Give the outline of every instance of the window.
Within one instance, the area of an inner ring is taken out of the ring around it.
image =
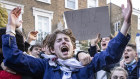
[[[65,0],[65,8],[73,9],[74,10],[78,9],[78,0]]]
[[[20,6],[22,10],[21,11],[21,15],[19,16],[19,20],[22,20],[22,15],[24,12],[24,5],[19,4],[7,1],[0,1],[0,3],[2,3],[4,8],[6,8],[8,13],[9,14],[14,8],[19,6],[19,8]],[[22,32],[22,24],[21,27],[19,28]]]
[[[140,14],[138,17],[138,30],[140,30]]]
[[[37,42],[41,42],[46,36],[48,34],[51,32],[51,21],[53,18],[53,12],[51,11],[49,11],[37,8],[33,7],[33,14],[35,17],[35,30],[39,32],[37,38]]]
[[[97,7],[98,5],[97,6],[98,0],[87,0],[88,2],[87,1],[87,6],[88,8]]]
[[[38,1],[46,3],[51,4],[51,0],[36,0]]]
[[[49,32],[49,18],[47,17],[38,16],[38,26],[35,28],[37,29],[39,33],[38,36],[38,40],[41,41],[42,41]]]
[[[118,21],[114,23],[114,31],[117,32],[119,31],[120,21]]]

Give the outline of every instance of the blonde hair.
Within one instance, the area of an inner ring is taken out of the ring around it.
[[[112,69],[114,70],[111,71],[110,79],[111,79],[112,76],[115,71],[123,71],[125,73],[126,77],[126,79],[128,78],[128,74],[126,70],[124,68],[120,67],[116,67]]]

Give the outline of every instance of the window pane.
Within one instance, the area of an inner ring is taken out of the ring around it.
[[[74,9],[75,9],[75,0],[71,1],[73,0],[68,0],[67,3],[67,7]]]
[[[47,2],[50,0],[43,0]]]
[[[114,23],[114,31],[117,32],[119,31],[119,27],[121,23],[119,22],[121,21],[118,21]]]
[[[138,17],[138,30],[140,30],[140,14]]]
[[[48,33],[49,31],[49,18],[48,17],[38,16],[38,22],[37,31],[39,32],[38,35],[38,39],[36,39],[40,42],[43,40]]]
[[[88,8],[96,7],[96,0],[88,0]]]

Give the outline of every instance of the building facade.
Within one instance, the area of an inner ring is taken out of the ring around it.
[[[64,22],[64,14],[63,16],[64,11],[75,10],[87,8],[102,6],[109,6],[110,20],[111,32],[113,35],[120,30],[121,27],[123,22],[123,19],[121,15],[121,8],[118,6],[114,4],[110,3],[108,3],[108,5],[106,0],[1,0],[0,3],[4,4],[3,5],[7,10],[9,12],[15,7],[20,6],[22,9],[22,11],[19,19],[22,20],[23,20],[22,28],[24,29],[26,35],[31,31],[35,30],[39,32],[37,40],[39,41],[43,41],[42,40],[47,34],[52,32],[53,31],[58,28],[64,28],[65,23]],[[134,9],[133,11],[131,28],[130,29],[129,33],[131,34],[131,38],[132,37],[130,42],[133,43],[135,42],[135,39],[136,33],[140,32],[140,11]]]
[[[0,1],[3,5],[4,8],[5,6],[6,10],[7,8],[8,14],[13,8],[18,6],[22,8],[22,11],[20,16],[20,20],[23,20],[22,28],[23,28],[26,34],[27,35],[30,31],[35,30],[39,32],[38,37],[38,41],[41,41],[46,35],[46,34],[50,33],[54,30],[58,28],[65,27],[63,26],[64,24],[64,20],[63,22],[64,17],[63,15],[64,11],[74,10],[81,9],[94,6],[96,5],[86,4],[88,3],[92,3],[89,1],[93,1],[91,2],[95,3],[97,2],[93,2],[96,0],[2,0]]]
[[[116,34],[120,29],[122,25],[123,21],[122,12],[121,7],[118,6],[112,3],[107,3],[106,0],[103,0],[103,4],[102,1],[100,4],[100,0],[99,1],[100,5],[98,6],[103,6],[107,5],[109,7],[110,19],[110,24],[111,22],[110,26],[111,28],[111,32],[113,35],[117,35]],[[130,43],[131,43],[135,44],[135,40],[137,32],[138,33],[140,33],[140,10],[133,8],[133,10],[131,22],[131,28],[129,29],[129,33],[131,36],[131,38]]]

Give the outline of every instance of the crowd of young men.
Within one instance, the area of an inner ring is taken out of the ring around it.
[[[123,76],[126,76],[122,78],[126,79],[127,77],[130,79],[135,79],[139,78],[139,59],[137,58],[135,46],[127,45],[130,39],[130,37],[131,36],[127,35],[127,32],[130,27],[131,23],[132,5],[131,0],[127,0],[127,8],[122,7],[122,12],[124,20],[122,27],[120,31],[117,36],[112,39],[108,39],[107,41],[109,41],[107,43],[103,42],[104,40],[103,38],[102,41],[102,47],[103,51],[94,55],[94,57],[91,57],[83,52],[78,54],[78,57],[79,61],[74,57],[75,49],[76,49],[75,38],[71,30],[70,29],[58,30],[55,31],[49,35],[44,43],[45,44],[44,49],[45,47],[44,52],[49,52],[49,54],[47,53],[43,53],[45,54],[41,55],[45,57],[43,59],[39,58],[40,47],[36,49],[35,47],[31,47],[31,51],[31,52],[35,57],[30,56],[23,53],[24,51],[19,49],[16,40],[18,39],[15,37],[17,32],[15,32],[18,25],[17,24],[19,16],[21,12],[21,8],[20,7],[14,8],[11,12],[8,17],[8,23],[6,27],[6,32],[7,33],[2,36],[2,50],[4,58],[3,63],[4,61],[4,65],[17,72],[23,74],[28,75],[39,78],[48,79],[93,79],[94,77],[94,73],[104,69],[104,68],[108,66],[119,62],[123,54],[123,58],[121,66],[123,66],[128,72],[128,77],[127,74],[123,69],[119,68],[113,69],[117,71],[113,71],[112,72],[111,79],[115,79],[121,75],[119,74],[115,75],[116,73],[122,73],[121,71],[125,72]],[[38,52],[36,53],[32,52],[33,50],[34,52],[35,48]],[[83,62],[88,62],[84,64]],[[82,56],[82,55],[86,55],[87,56]],[[80,57],[84,57],[85,58],[80,58]],[[128,67],[131,66],[131,68]],[[80,60],[83,59],[85,60]]]

